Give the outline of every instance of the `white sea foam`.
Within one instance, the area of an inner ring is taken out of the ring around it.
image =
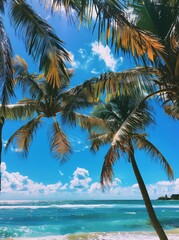
[[[18,205],[4,206],[0,206],[0,209],[39,209],[54,208],[58,208],[63,209],[61,208],[66,209],[64,208],[70,209],[85,208],[89,209],[92,208],[90,209],[97,208],[113,208],[118,205],[112,204],[87,204],[89,205],[85,204],[65,204],[61,205],[53,204],[52,205],[48,205],[44,206],[38,205],[35,206],[31,205]]]
[[[137,213],[135,212],[125,212],[125,214],[134,215]]]
[[[28,203],[28,200],[27,202],[25,201],[21,202],[17,201],[18,202],[11,202],[15,205],[2,205],[2,202],[0,202],[0,209],[45,209],[49,208],[70,209],[87,208],[85,209],[104,208],[116,208],[114,207],[123,208],[129,208],[127,209],[136,208],[145,208],[145,206],[140,204],[133,205],[123,204],[58,204],[40,205],[17,205],[20,203]],[[162,208],[179,209],[179,205],[157,205],[152,206],[155,208]],[[131,213],[130,212],[126,212],[129,214]],[[37,203],[35,200],[34,203]],[[132,213],[130,214],[135,214],[136,213]]]
[[[154,208],[179,208],[179,205],[153,205]]]
[[[125,232],[120,232],[116,233],[84,233],[71,235],[59,236],[49,236],[30,238],[13,238],[13,240],[130,240],[158,240],[158,237],[155,235],[151,233],[141,232],[137,233]],[[169,240],[179,240],[179,234],[174,234],[168,233],[170,234],[167,234]]]

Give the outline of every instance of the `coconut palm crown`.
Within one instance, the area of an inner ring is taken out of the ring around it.
[[[64,85],[58,88],[53,88],[53,86],[45,79],[44,74],[31,74],[28,72],[28,68],[27,64],[24,59],[23,59],[18,56],[14,59],[14,69],[16,78],[15,79],[15,84],[22,89],[23,94],[28,97],[24,98],[14,105],[16,106],[20,106],[24,109],[22,112],[29,109],[31,114],[30,119],[11,136],[8,141],[6,145],[6,149],[12,144],[16,144],[26,158],[28,153],[30,144],[33,139],[34,135],[36,131],[42,124],[44,119],[52,119],[53,123],[50,124],[49,131],[50,149],[54,158],[61,159],[61,163],[67,160],[69,155],[72,151],[71,145],[62,129],[62,126],[60,126],[59,122],[63,122],[66,109],[64,103],[63,104],[66,95],[64,92],[68,85],[64,83]],[[91,94],[85,95],[83,92],[76,97],[74,103],[77,108],[82,108],[84,103],[85,107],[89,105],[94,104],[94,100],[90,102]],[[8,112],[7,104],[5,107],[1,106],[1,111],[5,108],[4,113],[4,117]],[[68,75],[70,76],[72,73],[69,69]]]
[[[123,96],[121,95],[105,104],[101,104],[95,108],[91,115],[92,116],[78,115],[79,122],[81,127],[87,129],[89,132],[89,138],[91,142],[91,151],[98,151],[102,145],[111,144],[104,158],[104,161],[101,173],[101,183],[103,187],[107,184],[112,181],[114,173],[113,171],[113,167],[117,160],[118,160],[125,156],[128,158],[129,163],[131,163],[148,213],[151,223],[155,229],[156,232],[161,240],[168,240],[157,218],[153,208],[142,177],[137,165],[135,158],[135,148],[146,151],[146,152],[151,158],[155,158],[162,166],[165,170],[170,180],[173,179],[173,172],[170,165],[160,151],[147,139],[147,135],[145,132],[146,128],[152,123],[154,123],[154,119],[152,115],[152,109],[147,102],[141,102],[142,95],[139,95],[137,100],[136,98],[129,96]]]

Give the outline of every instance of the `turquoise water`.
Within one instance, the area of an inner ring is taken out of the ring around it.
[[[0,201],[0,239],[8,238],[10,237],[23,239],[24,238],[32,238],[54,236],[65,236],[68,234],[91,233],[116,232],[123,232],[127,233],[134,232],[149,232],[153,231],[147,214],[143,202],[139,200],[113,200],[111,201]],[[160,221],[165,230],[171,230],[179,227],[179,201],[153,201],[153,205]],[[88,238],[91,239],[98,239],[97,237],[95,238]],[[106,239],[104,237],[100,239]],[[115,239],[120,239],[119,237]]]

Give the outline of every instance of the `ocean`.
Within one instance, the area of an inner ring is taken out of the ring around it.
[[[156,240],[158,239],[151,226],[144,204],[142,200],[104,200],[106,201],[98,200],[82,201],[0,201],[0,239],[37,240],[62,240],[72,239],[109,240]],[[170,240],[179,240],[179,201],[156,201],[153,201],[153,203],[156,213],[163,227],[166,231]]]

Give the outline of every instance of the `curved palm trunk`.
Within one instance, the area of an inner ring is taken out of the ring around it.
[[[144,182],[141,175],[136,162],[134,155],[134,150],[132,145],[130,143],[129,155],[132,165],[133,170],[134,172],[139,186],[143,199],[148,213],[151,223],[153,226],[160,240],[168,240],[168,239],[158,219],[157,218],[154,210],[150,199]]]
[[[3,116],[1,116],[0,119],[0,193],[1,191],[1,169],[2,155],[2,131],[4,123],[4,119],[5,120]]]

